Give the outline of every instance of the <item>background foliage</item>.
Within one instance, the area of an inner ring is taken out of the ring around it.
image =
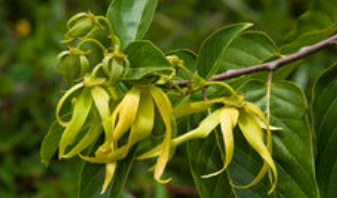
[[[60,42],[65,31],[65,22],[72,15],[78,12],[90,10],[97,15],[105,15],[110,0],[75,0],[71,1],[49,0],[0,0],[0,197],[42,197],[76,197],[77,187],[77,164],[76,160],[59,162],[54,159],[48,169],[41,164],[39,156],[40,142],[47,131],[54,114],[55,104],[60,95],[58,88],[63,85],[60,74],[56,71],[55,60],[57,52],[64,47]],[[159,0],[157,11],[148,33],[145,37],[166,51],[178,48],[189,48],[197,51],[202,41],[211,33],[221,26],[239,22],[255,22],[255,29],[264,31],[270,35],[279,47],[287,43],[286,36],[295,26],[298,17],[309,7],[310,1],[298,0],[213,0],[206,1],[197,0]],[[136,163],[133,168],[138,171],[132,171],[123,194],[124,197],[192,197],[195,192],[192,187],[192,175],[185,164],[187,154],[181,148],[174,159],[169,165],[167,173],[174,176],[174,182],[168,188],[158,185],[147,174],[147,165],[140,163]],[[289,77],[305,91],[307,98],[312,99],[311,90],[313,86],[313,79],[317,78],[323,69],[335,62],[334,50],[327,50],[311,57]],[[328,156],[318,156],[319,164],[324,164]],[[324,136],[319,139],[320,145],[324,145],[325,139],[330,136]],[[259,85],[247,85],[258,89],[264,89]],[[302,19],[303,28],[309,21]],[[323,170],[323,176],[331,173]],[[291,49],[284,48],[280,51],[291,51]],[[297,38],[295,33],[288,38]],[[198,146],[195,142],[188,147]],[[306,29],[298,30],[298,34]],[[332,192],[327,189],[327,194]],[[300,38],[299,43],[303,45]],[[328,81],[323,83],[334,83]]]

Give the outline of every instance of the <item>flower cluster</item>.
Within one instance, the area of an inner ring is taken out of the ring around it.
[[[234,149],[234,138],[233,129],[238,125],[243,135],[252,148],[260,155],[264,163],[256,178],[248,185],[239,187],[249,187],[259,182],[264,175],[271,169],[273,176],[273,184],[270,190],[271,193],[275,187],[277,179],[277,172],[272,156],[272,144],[270,127],[262,111],[254,104],[244,101],[244,97],[226,84],[221,82],[207,82],[196,74],[191,78],[190,72],[184,65],[184,61],[175,56],[168,56],[167,60],[171,65],[170,72],[157,70],[147,74],[136,80],[127,80],[133,66],[130,62],[127,55],[121,51],[119,39],[115,34],[108,20],[100,16],[95,16],[91,13],[79,13],[69,20],[65,43],[69,43],[68,50],[61,52],[58,57],[58,68],[70,87],[60,99],[56,109],[56,118],[58,122],[64,129],[59,145],[59,159],[72,157],[77,155],[87,162],[105,164],[106,168],[105,180],[102,189],[103,194],[111,182],[118,167],[118,162],[126,157],[132,147],[138,143],[149,138],[156,130],[154,126],[155,119],[161,119],[165,128],[161,143],[147,152],[141,154],[136,158],[140,160],[157,157],[157,161],[154,167],[154,178],[161,183],[166,183],[171,180],[161,178],[167,163],[172,156],[174,148],[187,141],[196,138],[206,138],[219,124],[223,135],[225,156],[223,169],[216,172],[202,177],[210,177],[219,174],[228,167],[233,157]],[[179,96],[184,96],[213,85],[221,85],[228,91],[230,95],[197,102],[180,103],[179,105],[172,105],[168,93],[174,93]],[[177,130],[175,122],[179,118],[207,110],[211,113],[202,121],[198,127],[177,137],[173,131]],[[186,72],[191,81],[190,86],[183,89],[176,85],[173,80],[180,69]],[[105,140],[89,155],[83,151],[91,149],[103,132]],[[216,109],[212,105],[216,103],[222,106]],[[70,110],[64,107],[66,104],[71,105]],[[66,119],[70,114],[70,119]]]

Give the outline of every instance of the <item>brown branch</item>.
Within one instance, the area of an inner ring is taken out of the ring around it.
[[[316,44],[309,46],[301,48],[299,51],[293,54],[283,56],[279,59],[269,62],[257,65],[242,69],[234,70],[229,70],[225,72],[213,76],[208,80],[211,81],[220,81],[231,78],[262,71],[273,71],[280,67],[308,56],[324,49],[330,46],[335,45],[337,44],[337,35],[334,35]],[[176,81],[176,84],[180,86],[187,86],[189,83],[189,81]]]

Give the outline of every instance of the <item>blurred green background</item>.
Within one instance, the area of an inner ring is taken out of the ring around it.
[[[63,81],[56,69],[56,54],[65,47],[60,42],[65,31],[65,24],[68,18],[76,13],[89,10],[98,15],[104,15],[110,2],[109,0],[0,0],[0,198],[49,198],[58,197],[71,198],[76,197],[77,186],[76,161],[61,161],[53,160],[48,169],[40,163],[39,152],[40,143],[54,117],[55,103],[61,94],[60,89],[65,86]],[[282,45],[287,34],[295,27],[297,18],[308,8],[310,1],[305,0],[160,0],[155,18],[145,39],[151,40],[165,51],[169,51],[178,48],[190,48],[197,52],[198,48],[202,41],[208,35],[219,27],[237,22],[248,21],[255,23],[254,29],[265,31],[273,38],[278,45]],[[160,198],[179,197],[192,197],[195,193],[188,168],[183,168],[188,163],[183,150],[170,164],[168,174],[173,175],[174,182],[166,188],[154,183],[151,175],[146,172],[147,166],[140,163],[136,163],[127,184],[123,197],[156,197]],[[326,65],[336,60],[320,53],[311,58],[308,64],[316,65],[312,67],[300,67],[291,78],[308,93],[312,81]]]

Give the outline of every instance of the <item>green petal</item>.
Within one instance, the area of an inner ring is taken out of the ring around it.
[[[164,135],[163,145],[156,164],[155,167],[154,176],[158,183],[165,183],[170,182],[171,178],[165,180],[161,180],[160,178],[163,173],[164,170],[169,159],[170,154],[170,150],[172,131],[172,125],[171,121],[172,111],[172,107],[170,102],[166,94],[160,89],[155,86],[151,86],[150,91],[151,94],[155,102],[161,116],[166,128],[165,137]]]
[[[86,132],[85,136],[80,140],[72,150],[67,153],[63,155],[63,158],[70,158],[79,153],[89,146],[91,144],[97,140],[100,135],[102,131],[100,123],[100,119],[99,119],[98,115],[93,115],[93,119],[91,121],[91,125],[90,129]]]
[[[81,129],[87,118],[91,108],[92,103],[92,99],[90,94],[90,90],[86,89],[84,89],[75,103],[72,117],[68,125],[63,133],[60,141],[59,150],[59,158],[61,159],[63,156],[67,147],[68,146],[74,142]]]
[[[56,110],[56,118],[59,124],[64,127],[68,126],[69,122],[64,122],[60,117],[60,112],[64,103],[69,96],[77,90],[83,87],[83,83],[79,83],[77,84],[72,87],[62,96],[57,105]]]
[[[203,178],[207,178],[215,176],[221,173],[227,168],[233,157],[234,149],[234,141],[233,130],[237,123],[238,118],[239,114],[238,110],[235,108],[229,107],[225,107],[222,111],[220,116],[221,130],[223,137],[226,155],[224,166],[222,169],[214,173],[203,176]]]
[[[271,169],[273,173],[274,177],[274,180],[271,188],[268,193],[270,194],[274,189],[276,187],[277,179],[277,170],[271,155],[264,143],[263,138],[264,140],[263,132],[261,128],[257,122],[255,120],[253,116],[255,116],[253,113],[253,115],[245,110],[244,110],[240,112],[240,114],[238,122],[240,128],[243,134],[247,141],[251,146],[261,157],[264,161],[265,164],[263,166],[260,172],[257,176],[253,181],[255,183],[259,182],[262,179],[266,172],[265,170],[266,165],[267,164]],[[247,184],[249,185],[242,187],[244,188],[248,186],[251,186],[251,184]]]

